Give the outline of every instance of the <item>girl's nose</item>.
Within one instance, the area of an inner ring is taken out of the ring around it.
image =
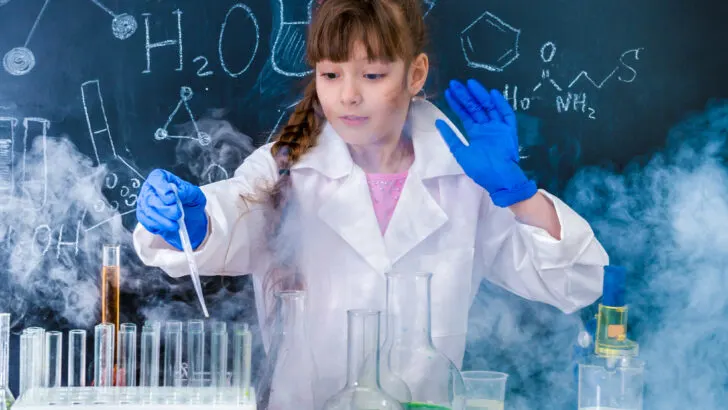
[[[341,103],[344,105],[357,105],[361,102],[362,98],[359,89],[358,85],[353,80],[344,81],[341,92]]]

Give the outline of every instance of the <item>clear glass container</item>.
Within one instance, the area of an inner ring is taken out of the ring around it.
[[[461,373],[466,387],[466,410],[504,410],[505,404],[506,383],[508,378],[508,374],[502,372],[492,371],[469,370]]]
[[[421,272],[389,272],[387,276],[387,339],[383,348],[385,356],[381,365],[405,382],[411,393],[411,400],[405,403],[405,409],[454,409],[461,410],[465,408],[465,387],[461,374],[453,362],[434,347],[431,335],[431,273]],[[385,391],[389,392],[386,386],[383,386]]]
[[[262,377],[258,381],[256,391],[260,392],[258,399],[258,410],[264,410],[311,410],[318,409],[320,405],[316,400],[314,390],[318,379],[317,372],[306,328],[306,291],[292,290],[276,292],[274,331],[271,340],[271,345],[263,367]]]
[[[629,356],[604,358],[595,356],[579,364],[578,389],[578,410],[642,410],[643,406],[644,374],[644,362],[638,359]]]
[[[379,368],[380,312],[372,310],[349,310],[348,315],[347,383],[344,389],[329,399],[322,409],[327,410],[402,410],[403,408],[399,401],[384,392],[381,387],[379,379]]]

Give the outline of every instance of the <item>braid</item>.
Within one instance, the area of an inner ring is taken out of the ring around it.
[[[304,92],[303,99],[297,104],[286,125],[280,132],[272,146],[271,151],[279,170],[279,178],[269,193],[269,214],[266,220],[270,230],[268,233],[269,247],[274,258],[273,263],[264,278],[263,283],[264,292],[267,306],[273,307],[271,298],[277,290],[302,289],[306,286],[295,265],[294,252],[289,244],[284,243],[288,239],[283,232],[284,217],[290,209],[291,205],[289,200],[292,192],[292,181],[289,169],[310,149],[315,146],[322,122],[318,113],[319,104],[315,86],[315,80],[311,80]],[[271,308],[268,322],[272,322],[274,316]]]
[[[285,147],[289,148],[287,155],[288,163],[283,165],[292,166],[303,154],[315,144],[321,122],[317,113],[318,99],[315,86],[315,81],[311,80],[304,92],[304,97],[296,106],[286,125],[282,130],[272,147],[272,153],[274,157],[277,157],[280,151]],[[282,170],[287,168],[278,168]]]

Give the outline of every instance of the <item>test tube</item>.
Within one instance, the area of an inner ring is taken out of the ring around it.
[[[10,326],[10,313],[0,313],[0,388],[6,388],[8,384],[9,358],[9,348]]]
[[[233,343],[234,354],[233,363],[233,378],[232,383],[238,395],[238,402],[249,399],[249,393],[251,370],[252,336],[247,323],[241,325],[237,325],[234,332]]]
[[[45,337],[45,329],[38,327],[30,327],[24,330],[30,337],[30,344],[28,357],[29,368],[28,388],[35,388],[42,387],[44,382],[44,371]]]
[[[44,329],[37,327],[30,327],[23,330],[20,339],[20,366],[19,395],[30,395],[33,389],[42,386],[44,380],[43,373],[43,364],[45,333]]]
[[[141,342],[140,386],[149,387],[157,387],[159,384],[159,364],[160,342],[160,327],[159,323],[148,322],[142,327]]]
[[[116,385],[121,386],[132,387],[136,386],[136,368],[137,364],[136,359],[137,343],[136,339],[137,333],[137,328],[135,324],[129,323],[122,323],[119,329],[117,355],[117,376]]]
[[[228,336],[225,322],[212,322],[211,347],[211,361],[210,365],[211,373],[211,386],[215,388],[222,388],[226,386],[227,366]]]
[[[19,396],[25,395],[32,385],[32,381],[31,377],[32,371],[32,359],[33,335],[24,331],[20,336],[20,364],[19,391]]]
[[[167,321],[165,329],[164,350],[164,363],[163,386],[182,387],[181,371],[182,367],[182,322],[178,321]]]
[[[202,320],[190,320],[187,324],[187,350],[188,362],[189,380],[188,385],[191,387],[202,387],[204,379],[204,338],[205,340],[204,323]]]
[[[112,244],[103,245],[102,260],[101,285],[101,312],[102,316],[101,323],[112,323],[118,331],[119,323],[120,297],[120,245]]]
[[[67,372],[69,387],[85,387],[86,371],[86,345],[87,334],[85,330],[79,329],[74,329],[69,332],[68,351],[69,358]]]
[[[44,363],[44,375],[43,386],[49,389],[45,393],[45,399],[48,404],[56,404],[58,398],[61,393],[59,389],[61,385],[62,359],[62,341],[63,337],[61,332],[57,331],[45,332],[44,353],[43,359]]]
[[[98,387],[108,387],[113,385],[114,349],[115,331],[115,327],[113,323],[102,323],[95,326],[94,353],[94,385]]]
[[[48,388],[56,388],[61,387],[62,361],[62,346],[63,334],[58,331],[50,331],[45,334],[45,375],[44,386]]]

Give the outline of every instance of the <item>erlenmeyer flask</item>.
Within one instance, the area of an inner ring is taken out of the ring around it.
[[[384,347],[384,359],[381,364],[404,381],[411,392],[412,400],[404,404],[405,410],[424,409],[446,409],[461,410],[465,408],[465,387],[461,374],[453,362],[434,347],[431,336],[430,289],[431,273],[389,272],[387,276],[387,340]]]
[[[291,409],[312,410],[317,408],[314,391],[317,381],[317,373],[312,351],[306,329],[306,291],[294,291],[280,291],[275,293],[276,299],[274,333],[271,338],[271,346],[264,365],[263,373],[256,391],[260,392],[258,399],[258,410],[287,410]]]
[[[329,399],[324,405],[323,410],[403,410],[402,405],[394,398],[382,391],[379,381],[379,360],[380,312],[373,310],[348,310],[348,320],[347,383],[344,389]]]
[[[401,403],[408,403],[412,401],[412,395],[408,386],[400,377],[393,372],[389,362],[389,354],[392,344],[392,335],[396,334],[389,327],[390,325],[397,322],[388,320],[388,313],[385,316],[385,325],[387,326],[386,337],[380,352],[379,359],[379,375],[380,385],[383,391],[396,399]],[[370,365],[369,369],[373,368]]]

